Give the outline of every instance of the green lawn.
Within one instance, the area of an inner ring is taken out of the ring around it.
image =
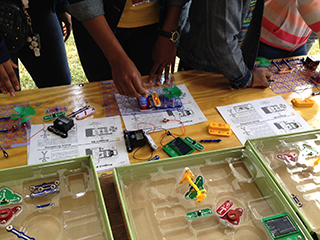
[[[71,35],[67,42],[66,43],[66,49],[70,68],[72,76],[72,84],[77,84],[84,83],[88,82],[86,77],[84,73],[78,56],[76,47],[74,41],[73,34],[71,34]],[[20,72],[21,90],[28,90],[35,89],[37,88],[34,83],[30,76],[22,64],[21,63],[19,64]],[[317,41],[310,53],[310,55],[320,54],[319,46],[319,42]]]

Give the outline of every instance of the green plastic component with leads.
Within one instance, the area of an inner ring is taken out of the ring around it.
[[[276,215],[264,218],[262,218],[262,221],[264,225],[273,239],[278,240],[303,240],[305,239],[300,231],[297,227],[296,225],[291,219],[288,214],[284,213],[282,213]]]
[[[54,113],[44,116],[43,119],[44,121],[48,121],[56,119],[63,115],[65,115],[65,112],[63,111],[55,113]]]
[[[191,144],[194,148],[200,151],[202,151],[204,148],[204,146],[191,138],[187,136],[186,138],[185,136],[185,140]]]
[[[191,154],[191,153],[195,151],[194,147],[189,143],[187,141],[180,137],[178,137],[163,146],[163,150],[170,156],[173,157]]]
[[[3,188],[1,189],[0,190],[0,206],[2,206],[12,204],[20,203],[22,200],[22,196],[18,195],[20,194],[15,193],[11,190],[8,188]]]
[[[184,196],[186,200],[192,200],[196,198],[197,196],[197,192],[194,188],[193,186],[190,186],[189,190],[186,192]],[[204,189],[204,180],[203,176],[199,175],[198,175],[194,183],[198,188],[199,190],[200,191]]]
[[[189,221],[191,221],[203,218],[212,216],[213,214],[213,210],[209,208],[206,208],[202,209],[189,212],[186,215],[186,219]]]

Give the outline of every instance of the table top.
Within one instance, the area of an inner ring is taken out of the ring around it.
[[[185,84],[194,99],[206,117],[208,121],[194,125],[186,126],[186,135],[194,139],[211,139],[215,137],[207,133],[207,128],[210,122],[225,122],[215,107],[275,96],[279,96],[269,88],[263,89],[253,88],[241,89],[237,90],[231,88],[229,82],[222,75],[192,70],[191,71],[178,72],[171,76],[175,80],[175,85]],[[71,85],[17,92],[15,97],[11,97],[7,95],[0,94],[0,105],[4,105],[25,102],[29,102],[36,112],[35,118],[42,119],[46,109],[55,105],[64,106],[68,106],[70,111],[75,110],[87,103],[97,110],[92,118],[97,118],[106,117],[103,105],[103,98],[100,82],[93,82],[81,85]],[[112,178],[109,171],[107,174],[100,177],[100,181],[115,239],[127,239],[124,225]],[[9,158],[4,158],[0,152],[0,169],[11,167],[27,165],[27,147],[24,146],[5,150],[9,153]],[[320,124],[319,110],[320,96],[314,96],[315,103],[312,108],[294,108],[308,123],[312,128],[319,128]],[[205,151],[209,151],[240,146],[242,145],[233,133],[230,137],[218,137],[222,139],[220,143],[205,144]],[[292,92],[281,94],[288,103],[294,98],[310,97],[313,89],[308,89],[299,93]],[[151,151],[149,146],[145,146],[139,150],[139,156],[150,156]],[[152,133],[152,137],[155,142],[159,144],[163,131]],[[160,148],[155,151],[153,155],[159,155],[161,160],[169,156]],[[129,153],[129,159],[132,164],[143,161],[134,159],[132,153]],[[177,128],[170,131],[182,134],[181,129]],[[33,119],[32,124],[37,123]],[[142,78],[146,80],[147,76]]]

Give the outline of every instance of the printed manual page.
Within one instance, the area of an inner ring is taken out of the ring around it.
[[[113,117],[90,119],[86,119],[78,121],[74,120],[74,127],[68,131],[68,138],[63,138],[48,131],[47,127],[54,124],[46,124],[45,128],[31,139],[28,151],[28,164],[34,164],[72,158],[88,155],[92,155],[94,160],[95,165],[98,172],[108,171],[117,166],[130,164],[125,144],[124,139],[120,116],[113,116]],[[31,126],[31,136],[43,128],[43,125],[40,124]]]
[[[277,96],[268,98],[234,104],[225,106],[217,107],[217,109],[227,123],[231,125],[232,130],[242,144],[245,144],[246,140],[254,138],[264,137],[282,134],[311,130],[312,128],[283,98],[282,96]]]

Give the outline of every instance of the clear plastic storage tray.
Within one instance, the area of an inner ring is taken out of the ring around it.
[[[92,158],[88,156],[74,159],[65,160],[0,170],[0,235],[1,240],[8,240],[20,238],[30,240],[78,240],[82,239],[91,240],[111,240],[113,239],[104,203],[98,178],[94,166]]]
[[[273,239],[270,232],[264,225],[262,219],[284,213],[288,214],[300,232],[300,238],[276,238],[280,239],[312,239],[310,235],[301,222],[277,186],[252,152],[248,152],[242,148],[230,149],[201,153],[144,163],[118,167],[114,169],[114,178],[127,228],[129,239],[153,239],[173,240],[182,239],[222,239],[226,240],[261,239]],[[195,176],[194,184],[199,184],[198,191],[203,190],[199,180],[203,179],[203,186],[206,192],[206,197],[201,200],[201,197],[191,198],[192,189],[188,182],[180,184],[181,179],[183,179],[187,167]],[[274,227],[285,227],[281,224]],[[290,229],[282,229],[288,233]]]
[[[247,142],[247,148],[251,148],[256,154],[274,179],[307,227],[310,233],[316,233],[320,237],[320,130],[313,130],[304,132],[277,136],[265,138],[252,139]]]

